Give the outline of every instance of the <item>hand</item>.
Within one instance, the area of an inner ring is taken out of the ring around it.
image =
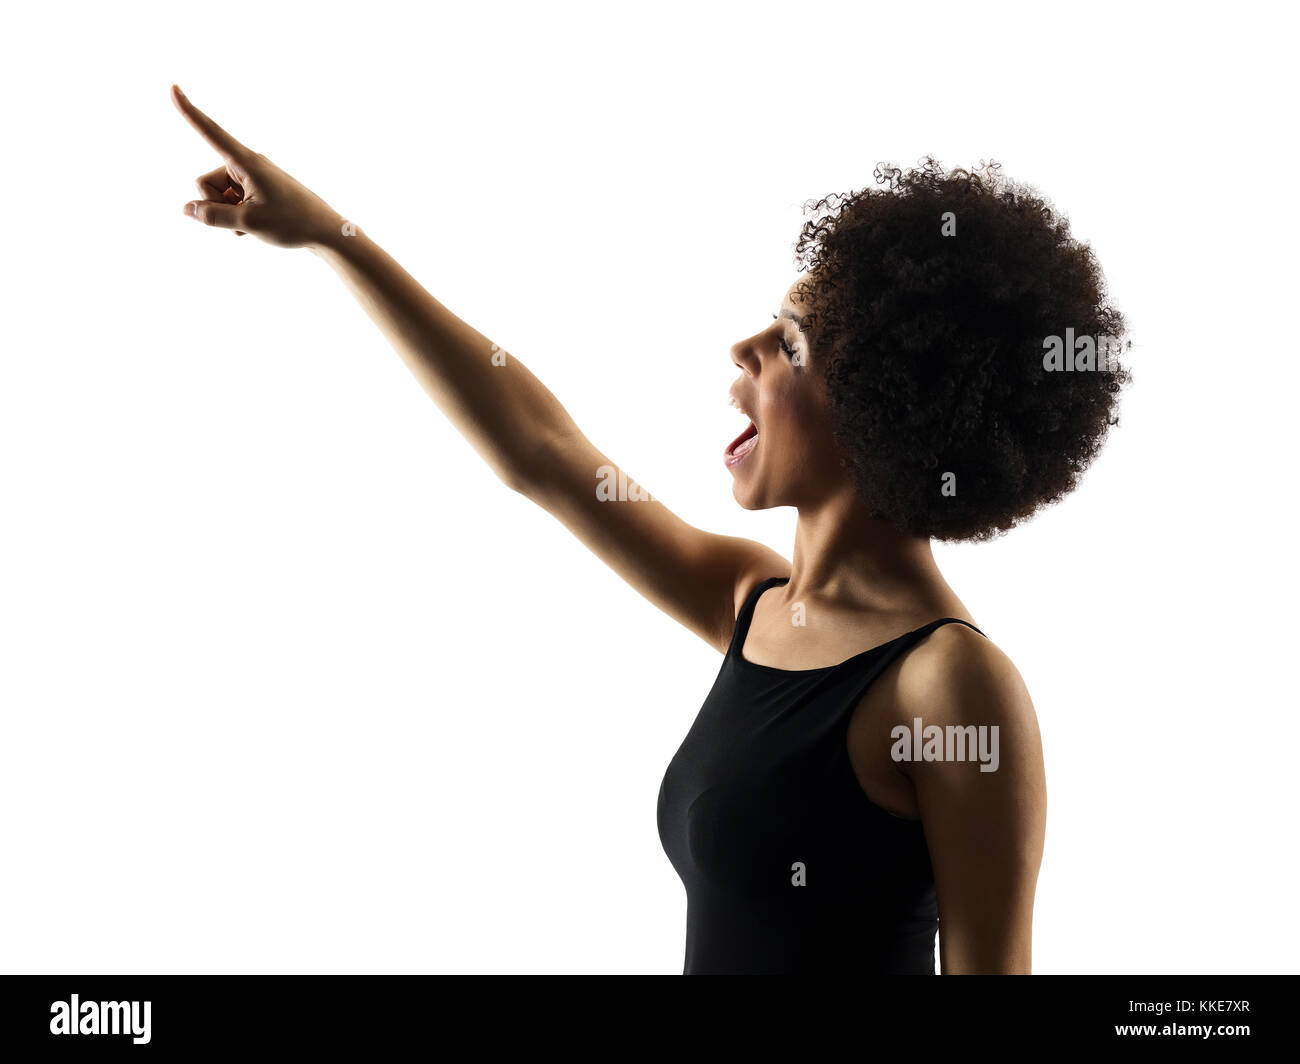
[[[196,179],[203,198],[186,204],[185,213],[210,226],[234,230],[238,236],[250,233],[277,247],[293,248],[313,245],[341,232],[346,222],[321,199],[265,157],[248,149],[193,105],[174,83],[170,91],[175,106],[223,159],[224,165]]]

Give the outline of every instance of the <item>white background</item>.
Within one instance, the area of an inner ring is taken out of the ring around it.
[[[446,422],[323,260],[199,226],[180,211],[217,159],[170,104],[169,83],[367,230],[450,308],[534,369],[597,444],[687,521],[790,550],[794,512],[745,513],[734,503],[720,453],[740,425],[726,403],[732,343],[765,327],[790,281],[803,201],[871,184],[876,162],[970,165],[991,157],[1050,196],[1097,251],[1136,341],[1121,425],[1075,495],[994,544],[936,548],[942,567],[981,625],[1021,668],[1041,721],[1051,797],[1034,932],[1036,972],[1295,972],[1295,755],[1300,746],[1294,663],[1295,159],[1289,45],[1270,4],[1009,6],[822,4],[371,4],[24,6],[9,13],[2,88],[6,150],[0,434],[0,964],[10,972],[680,972],[686,898],[656,836],[657,786],[721,664],[717,653],[642,601],[544,512],[505,489]]]

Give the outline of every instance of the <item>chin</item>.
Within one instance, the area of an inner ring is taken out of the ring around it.
[[[739,483],[733,483],[732,490],[733,498],[741,508],[749,510],[761,508],[754,505],[752,499],[752,493],[748,489],[742,488]]]
[[[770,501],[766,496],[766,493],[759,491],[753,486],[746,485],[736,482],[733,486],[733,496],[736,502],[744,509],[754,511],[770,509],[781,504]]]

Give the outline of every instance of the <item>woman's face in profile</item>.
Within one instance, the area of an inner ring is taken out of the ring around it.
[[[808,335],[800,326],[809,309],[800,301],[800,278],[788,288],[778,313],[767,328],[735,344],[729,354],[742,373],[730,393],[752,424],[728,446],[724,459],[733,477],[733,495],[745,509],[813,505],[848,482],[830,428],[828,395],[822,365]]]

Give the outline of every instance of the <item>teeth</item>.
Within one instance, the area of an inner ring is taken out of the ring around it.
[[[729,395],[728,400],[728,405],[737,409],[741,409],[740,405],[734,397]]]

